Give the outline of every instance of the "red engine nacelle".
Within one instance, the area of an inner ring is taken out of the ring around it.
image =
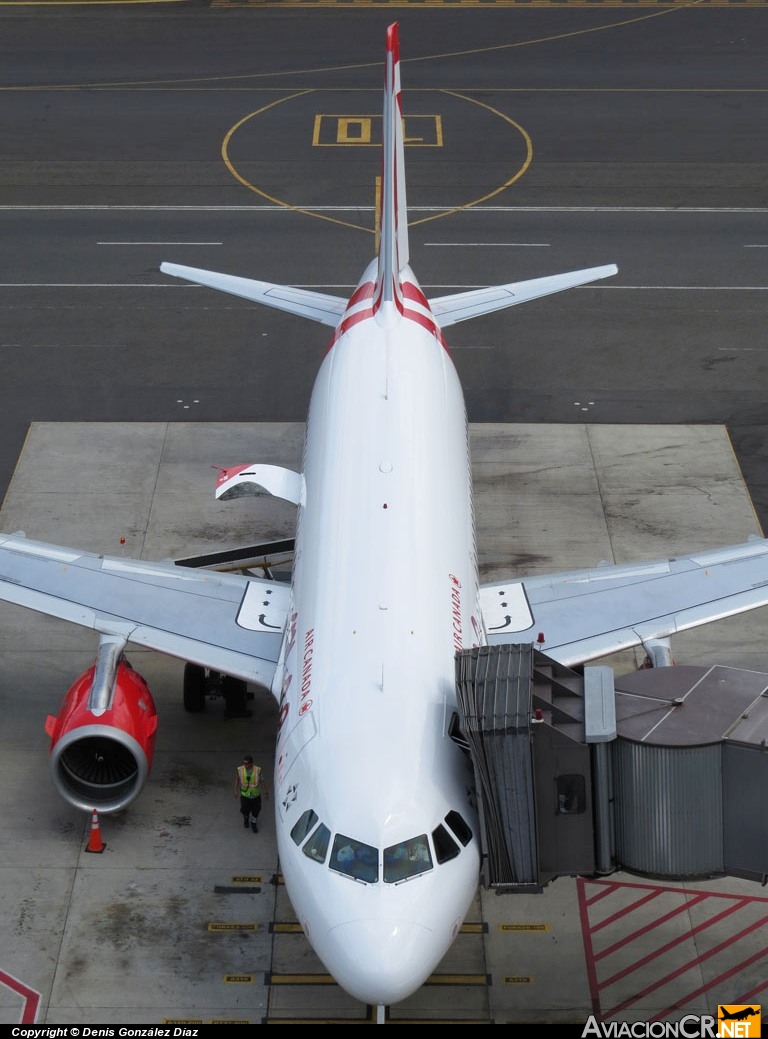
[[[45,728],[51,739],[51,766],[55,787],[70,804],[89,811],[95,808],[104,813],[115,812],[127,806],[140,792],[149,774],[152,762],[157,719],[155,705],[145,680],[122,658],[117,666],[108,706],[92,708],[89,703],[96,665],[80,676],[65,696],[58,718],[48,716]]]

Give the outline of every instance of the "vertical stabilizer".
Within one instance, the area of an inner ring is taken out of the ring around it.
[[[394,303],[402,312],[402,296],[399,273],[409,262],[406,195],[404,173],[404,152],[399,61],[399,38],[397,22],[387,28],[385,81],[382,134],[382,169],[380,203],[380,239],[376,285],[374,297],[374,314],[384,303]]]
[[[617,267],[612,264],[484,288],[479,288],[426,300],[410,267],[404,158],[404,135],[400,79],[399,30],[396,21],[387,27],[384,94],[383,101],[381,178],[378,219],[379,243],[377,257],[366,267],[357,290],[351,300],[321,292],[167,263],[160,265],[164,273],[226,292],[334,327],[336,337],[354,324],[373,315],[381,325],[405,315],[438,335],[442,328],[570,288],[587,284],[617,274]],[[375,284],[371,292],[372,272],[375,268]]]

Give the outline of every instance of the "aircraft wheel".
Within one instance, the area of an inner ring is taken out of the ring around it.
[[[206,676],[204,667],[187,662],[184,669],[183,696],[184,707],[187,712],[198,713],[204,710],[206,697]]]
[[[247,690],[247,683],[243,680],[224,675],[221,680],[221,692],[225,700],[226,708],[225,714],[229,717],[249,717],[252,713],[246,710]]]

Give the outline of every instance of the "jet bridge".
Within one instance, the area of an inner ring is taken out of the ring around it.
[[[768,674],[725,667],[654,667],[615,678],[611,668],[599,665],[572,671],[525,643],[470,649],[457,655],[456,676],[461,729],[474,765],[481,829],[483,885],[504,892],[539,890],[559,875],[603,875],[621,869],[660,879],[692,879],[729,875],[765,882],[768,877],[768,751]]]

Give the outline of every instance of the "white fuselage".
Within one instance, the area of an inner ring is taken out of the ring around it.
[[[275,680],[282,697],[275,780],[278,850],[288,892],[311,944],[342,987],[368,1004],[388,1004],[407,997],[433,971],[458,931],[476,889],[479,868],[478,827],[471,794],[472,776],[464,755],[447,733],[456,708],[455,652],[481,642],[468,437],[464,402],[456,371],[429,316],[407,318],[389,304],[385,311],[344,324],[323,362],[314,387],[307,424],[304,465],[304,499],[299,508],[292,605],[287,628],[284,660]],[[297,821],[310,808],[329,830],[382,849],[434,831],[452,810],[461,813],[474,835],[455,857],[401,883],[362,883],[308,857],[290,834]],[[371,267],[360,284],[371,283]],[[347,315],[355,314],[354,296]]]

